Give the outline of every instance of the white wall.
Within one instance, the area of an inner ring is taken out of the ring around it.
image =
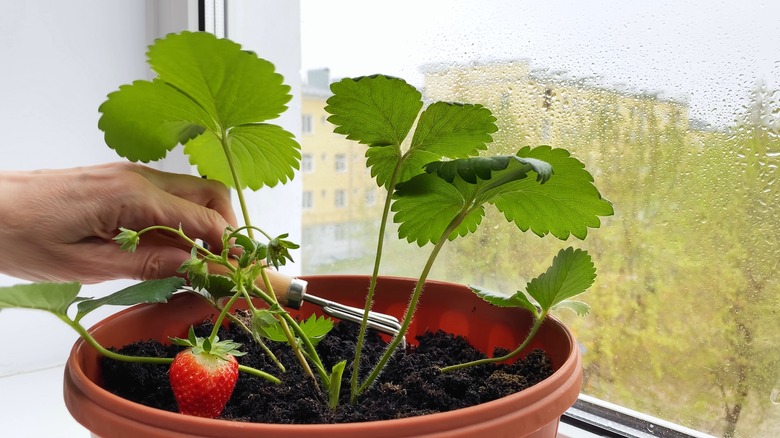
[[[0,56],[4,66],[0,71],[0,133],[0,170],[22,170],[82,166],[121,160],[103,141],[102,134],[97,127],[99,105],[120,85],[151,75],[145,63],[146,48],[153,39],[177,26],[190,26],[188,20],[198,15],[187,16],[175,8],[187,10],[188,1],[107,2],[98,0],[64,2],[42,1],[4,2],[4,13],[0,15]],[[27,349],[23,355],[0,355],[0,376],[44,368],[64,362],[73,336],[66,330],[55,330],[47,348]],[[59,329],[61,323],[49,315],[36,312],[5,310],[0,317],[0,330],[14,331],[23,325],[41,335],[52,332],[50,322]],[[101,295],[129,284],[126,280],[84,287],[84,295]],[[0,285],[20,283],[18,279],[0,275]],[[168,168],[182,166],[173,159]]]
[[[105,144],[97,127],[98,107],[117,86],[151,75],[145,63],[146,46],[156,37],[185,28],[197,29],[197,2],[192,0],[125,1],[86,0],[56,1],[36,0],[3,1],[0,18],[0,170],[22,170],[90,165],[120,160]],[[40,312],[10,309],[0,312],[0,331],[3,335],[3,352],[0,356],[0,436],[84,436],[88,435],[69,417],[62,401],[61,367],[78,335],[51,315]],[[82,294],[86,296],[103,295],[132,283],[126,280],[83,287]],[[167,170],[186,171],[189,167],[180,155],[154,166]],[[88,326],[117,309],[102,309],[83,322]],[[7,276],[0,276],[0,286],[23,282]]]
[[[75,0],[67,1],[40,0],[12,1],[3,1],[0,26],[0,170],[24,170],[92,165],[121,159],[105,145],[97,127],[99,106],[119,85],[153,76],[145,64],[147,46],[156,38],[183,29],[197,30],[197,0],[152,0],[138,1]],[[7,309],[0,312],[0,331],[4,338],[4,353],[0,355],[0,436],[87,436],[86,432],[70,418],[61,399],[62,367],[77,336],[58,319],[42,312]],[[293,90],[294,98],[287,114],[275,122],[299,136],[300,131],[300,58],[299,1],[229,1],[228,37],[275,63]],[[294,240],[300,242],[301,190],[300,180],[281,188],[250,195],[252,222],[275,234],[289,232]],[[192,169],[178,147],[167,159],[151,165],[165,171],[188,172]],[[131,281],[114,281],[82,288],[82,296],[101,296],[128,285]],[[100,309],[82,321],[88,326],[118,309]],[[24,282],[18,279],[0,275],[0,286]],[[299,268],[291,265],[286,271],[297,275]]]

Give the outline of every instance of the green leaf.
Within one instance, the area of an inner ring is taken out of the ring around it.
[[[519,157],[515,155],[508,155],[504,156],[477,157],[444,161],[429,162],[425,167],[426,173],[435,173],[446,181],[452,183],[455,179],[455,175],[459,176],[468,183],[475,184],[481,180],[485,181],[495,179],[495,183],[490,184],[490,187],[496,187],[517,180],[526,178],[529,171],[534,171],[537,175],[536,181],[543,184],[549,180],[553,173],[552,167],[547,163],[540,160]],[[504,170],[507,172],[500,172],[494,179],[494,173]]]
[[[409,152],[405,155],[402,173],[398,181],[405,181],[418,174],[422,173],[425,165],[433,161],[440,160],[444,157],[452,159],[470,157],[487,148],[486,144],[492,142],[491,133],[497,132],[496,119],[488,109],[480,105],[440,102],[436,102],[427,107],[422,113],[416,127]]]
[[[520,179],[491,190],[489,199],[505,216],[507,220],[513,222],[523,231],[531,230],[540,237],[550,233],[563,240],[572,235],[581,239],[586,237],[588,228],[598,228],[601,223],[599,216],[606,216],[614,214],[612,204],[602,197],[594,185],[592,176],[584,169],[584,165],[578,160],[570,156],[569,152],[564,149],[554,149],[547,146],[540,146],[533,149],[526,147],[520,150],[517,155],[524,158],[531,158],[549,163],[556,174],[544,184],[539,184],[529,179]]]
[[[332,115],[327,120],[336,126],[333,132],[346,135],[348,139],[373,147],[380,146],[399,146],[407,136],[422,107],[421,93],[402,79],[377,75],[357,78],[346,78],[331,85],[332,96],[327,100],[326,111]]]
[[[447,237],[451,240],[475,230],[484,216],[484,209],[480,206],[473,208],[463,193],[465,184],[461,182],[460,186],[449,183],[435,175],[427,174],[421,174],[399,185],[394,195],[394,201],[391,208],[395,213],[393,221],[400,224],[398,230],[399,237],[422,246],[429,242],[438,242],[446,231],[450,224],[465,211],[460,225]]]
[[[294,177],[295,170],[299,168],[300,154],[300,145],[296,142],[291,133],[278,126],[269,124],[257,124],[237,127],[227,133],[227,151],[230,155],[241,185],[238,189],[249,188],[255,191],[264,186],[274,187],[279,183],[286,183]],[[227,159],[220,140],[214,132],[207,132],[185,144],[184,150],[190,157],[191,163],[197,166],[199,173],[236,189]]]
[[[128,306],[143,303],[150,303],[165,302],[178,290],[185,284],[185,280],[178,277],[171,277],[169,278],[144,281],[133,285],[102,298],[81,301],[78,305],[77,321],[92,311],[103,305],[111,305]]]
[[[104,131],[107,144],[120,155],[134,161],[150,161],[162,158],[178,144],[186,144],[185,151],[201,173],[232,187],[257,189],[290,180],[300,160],[299,147],[292,134],[277,126],[262,123],[280,116],[291,98],[289,86],[283,84],[283,77],[275,72],[271,63],[241,49],[239,45],[226,39],[218,39],[210,33],[181,32],[158,40],[148,49],[149,63],[159,76],[153,81],[137,81],[108,95],[108,99],[100,108],[99,128]],[[234,183],[226,152],[237,165],[238,184]]]
[[[556,311],[562,309],[567,309],[574,312],[579,316],[584,316],[588,315],[590,311],[590,307],[587,303],[579,301],[571,300],[566,300],[553,306],[551,310]]]
[[[365,156],[367,157],[366,165],[370,170],[370,174],[376,181],[378,186],[387,188],[391,181],[393,170],[402,158],[400,148],[390,147],[373,147],[366,150]]]
[[[337,408],[339,401],[341,388],[342,378],[348,361],[344,360],[333,365],[330,377],[329,400],[329,406],[332,408]]]
[[[229,278],[222,275],[215,275],[211,274],[207,276],[208,283],[207,292],[215,299],[232,296],[236,292],[235,283]]]
[[[258,242],[250,238],[246,235],[239,232],[233,232],[227,237],[234,239],[235,245],[241,247],[244,251],[249,252],[253,252],[258,245]]]
[[[119,90],[108,95],[108,99],[98,109],[102,115],[97,126],[104,132],[105,142],[121,156],[132,161],[148,162],[161,159],[178,144],[182,144],[202,133],[208,127],[213,127],[209,114],[176,89],[159,80],[151,81],[136,81],[129,85],[122,85]]]
[[[210,114],[221,128],[225,130],[235,126],[256,123],[276,118],[286,110],[286,104],[291,100],[290,87],[283,84],[283,77],[275,72],[273,64],[266,60],[258,58],[254,53],[243,50],[240,45],[227,39],[219,39],[207,32],[180,32],[158,40],[149,48],[148,55],[149,63],[160,79],[187,95]]]
[[[325,317],[318,317],[312,314],[309,318],[299,324],[301,329],[315,346],[327,335],[333,327],[333,321]],[[259,327],[258,333],[262,336],[272,341],[279,342],[287,342],[287,339],[282,330],[279,324],[276,324],[265,327]]]
[[[401,157],[401,145],[409,133],[423,105],[421,93],[402,79],[379,75],[344,79],[331,85],[331,89],[334,94],[327,101],[326,111],[332,115],[327,120],[335,125],[334,133],[344,134],[347,138],[369,146],[366,153],[368,166],[380,186],[388,184],[395,168]]]
[[[333,329],[333,320],[325,317],[316,317],[316,315],[311,315],[307,320],[300,324],[301,328],[314,345],[316,345]]]
[[[209,285],[209,274],[207,265],[205,260],[197,258],[197,249],[193,248],[191,252],[191,257],[183,262],[181,266],[177,270],[177,272],[186,274],[189,281],[192,286],[197,289],[207,289]]]
[[[515,307],[527,309],[535,315],[538,314],[538,310],[534,304],[533,305],[525,294],[519,291],[512,295],[508,295],[501,292],[494,291],[478,286],[469,286],[478,296],[487,302],[495,306],[502,307]]]
[[[596,276],[596,270],[590,256],[586,251],[570,247],[560,251],[555,257],[552,264],[547,271],[529,282],[527,286],[527,292],[541,307],[544,311],[548,311],[553,307],[566,300],[584,292],[593,284]]]
[[[483,205],[490,201],[514,182],[526,178],[531,170],[537,173],[536,182],[543,184],[549,179],[553,171],[552,167],[546,162],[509,155],[492,157],[476,157],[429,163],[426,167],[426,174],[418,175],[407,181],[398,184],[391,210],[395,212],[394,221],[399,224],[399,237],[405,238],[410,242],[415,241],[421,246],[429,242],[438,242],[453,221],[462,220],[456,229],[447,237],[451,240],[474,231],[481,221],[484,211]]]
[[[73,302],[76,301],[81,287],[80,283],[35,283],[31,284],[23,284],[0,288],[0,309],[5,308],[21,308],[43,310],[59,315],[66,315],[68,309]]]
[[[261,336],[276,342],[282,342],[286,341],[286,337],[280,326],[279,322],[274,313],[267,309],[259,309],[253,312],[252,323],[252,328],[253,332]]]

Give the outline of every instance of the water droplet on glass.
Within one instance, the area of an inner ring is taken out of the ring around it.
[[[780,405],[780,387],[776,387],[775,389],[774,387],[770,395],[770,400],[773,404],[778,405]]]

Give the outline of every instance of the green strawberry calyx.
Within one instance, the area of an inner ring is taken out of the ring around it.
[[[236,357],[247,354],[239,350],[242,344],[229,340],[219,340],[219,337],[215,334],[210,337],[206,338],[199,337],[195,335],[194,329],[191,325],[188,335],[188,339],[184,339],[176,337],[169,337],[170,341],[174,344],[190,348],[193,354],[197,356],[203,356],[203,355],[216,357],[229,362],[230,355]]]

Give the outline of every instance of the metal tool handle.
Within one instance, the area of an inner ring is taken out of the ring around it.
[[[287,307],[298,309],[304,300],[321,307],[326,314],[333,317],[361,324],[363,317],[363,309],[348,306],[305,293],[308,283],[304,280],[287,275],[272,269],[266,269],[266,273],[275,295],[281,304]],[[371,311],[369,314],[368,327],[381,332],[395,336],[399,333],[401,326],[397,318],[386,314]],[[209,270],[214,273],[227,273],[227,268],[221,265],[209,264]],[[258,278],[255,283],[260,289],[268,293],[263,278]],[[405,337],[402,344],[406,346]]]

